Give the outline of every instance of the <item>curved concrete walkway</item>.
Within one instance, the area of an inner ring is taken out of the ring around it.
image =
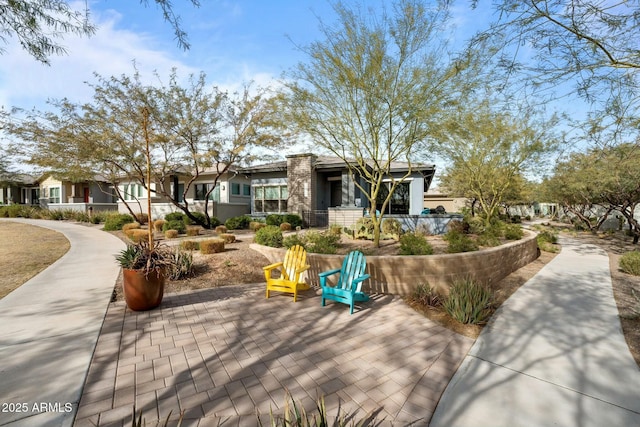
[[[439,403],[430,424],[434,427],[465,426],[561,426],[565,427],[640,426],[640,372],[624,340],[613,295],[607,254],[597,246],[581,244],[569,238],[561,238],[562,252],[519,290],[504,304],[481,334],[448,386]]]
[[[70,242],[70,251],[42,272],[0,300],[0,406],[0,426],[70,426],[74,420],[87,372],[119,271],[113,255],[126,246],[122,241],[111,235],[94,228],[59,221],[16,219],[1,219],[48,228],[63,233]]]

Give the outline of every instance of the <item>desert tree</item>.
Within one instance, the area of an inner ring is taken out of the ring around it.
[[[640,3],[635,1],[529,0],[493,0],[496,19],[489,28],[480,30],[473,42],[482,43],[489,39],[502,43],[499,62],[512,80],[520,77],[528,89],[536,92],[539,98],[544,92],[550,100],[564,95],[577,95],[589,103],[588,117],[575,125],[581,138],[587,138],[601,145],[609,145],[637,138],[640,120],[640,100],[638,89],[640,85],[640,19]],[[480,7],[475,0],[470,4]]]
[[[640,150],[636,143],[624,143],[608,147],[595,147],[584,153],[573,153],[566,159],[557,164],[551,176],[544,182],[548,196],[561,205],[566,214],[571,215],[592,232],[596,232],[612,213],[618,213],[626,219],[635,244],[640,236],[640,225],[633,214],[640,203],[640,170],[637,166],[640,161]]]
[[[432,8],[420,1],[402,0],[393,4],[391,13],[384,8],[379,14],[372,9],[350,8],[339,2],[333,5],[338,18],[335,26],[320,22],[323,39],[300,48],[307,58],[288,74],[285,83],[289,93],[288,110],[292,123],[318,147],[344,160],[355,184],[367,200],[371,212],[381,211],[382,215],[371,215],[375,228],[374,242],[379,246],[380,226],[385,209],[399,184],[416,170],[421,144],[426,142],[446,109],[465,97],[477,80],[477,58],[470,51],[465,57],[450,54],[446,41],[448,16],[447,9],[434,4]],[[393,177],[390,172],[394,162],[405,162],[408,166],[406,175]],[[388,184],[385,179],[391,179],[386,197],[379,201],[379,196]]]
[[[8,44],[11,39],[17,39],[23,49],[38,61],[44,64],[49,64],[49,58],[54,55],[61,55],[66,54],[67,50],[61,42],[64,37],[68,35],[92,36],[95,32],[96,28],[91,19],[88,1],[84,1],[84,7],[78,8],[68,0],[31,0],[27,1],[0,1],[0,54],[4,53],[2,46]],[[164,18],[172,27],[179,47],[186,49],[190,48],[186,32],[182,29],[180,16],[175,15],[171,0],[155,0],[153,1],[161,10]],[[189,0],[195,7],[199,6],[199,0]],[[149,0],[141,0],[141,4],[147,7]]]
[[[531,114],[511,113],[494,108],[485,100],[472,109],[461,110],[457,113],[452,111],[441,127],[433,146],[439,155],[448,162],[449,167],[441,179],[443,185],[455,196],[470,198],[477,205],[481,216],[487,226],[498,216],[500,208],[507,201],[519,198],[521,189],[522,177],[528,172],[536,172],[535,167],[540,165],[545,155],[553,150],[558,140],[552,132],[553,124],[546,120]]]
[[[136,195],[126,194],[118,183],[127,182],[137,183],[168,200],[196,223],[203,222],[195,216],[186,195],[196,179],[206,173],[215,172],[215,182],[209,186],[205,199],[205,227],[212,225],[208,210],[209,197],[220,176],[234,167],[250,162],[260,154],[260,149],[277,146],[287,140],[289,134],[281,128],[281,121],[273,119],[275,109],[270,92],[246,84],[241,92],[229,93],[207,85],[204,72],[197,76],[191,75],[186,85],[181,84],[174,70],[166,84],[149,85],[143,83],[139,74],[106,78],[96,75],[97,83],[90,84],[94,91],[92,102],[79,105],[66,100],[51,101],[51,111],[31,111],[25,119],[10,126],[7,131],[21,140],[13,146],[29,163],[73,180],[94,179],[97,174],[108,179],[117,195],[133,215],[137,216],[127,199],[139,200]],[[145,136],[145,123],[150,145],[153,183],[147,180],[147,163],[145,159]],[[179,194],[175,185],[175,176],[187,177],[184,193]]]

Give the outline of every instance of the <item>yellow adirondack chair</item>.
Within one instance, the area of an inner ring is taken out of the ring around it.
[[[302,246],[296,245],[287,250],[285,257],[283,262],[272,264],[263,268],[266,280],[266,298],[270,298],[270,291],[275,291],[289,293],[293,293],[293,301],[296,302],[298,291],[302,291],[310,289],[309,285],[303,282],[300,277],[303,272],[310,268],[310,265],[306,264],[306,251]],[[273,278],[273,271],[280,270],[280,277]]]

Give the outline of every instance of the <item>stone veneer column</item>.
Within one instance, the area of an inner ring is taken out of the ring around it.
[[[295,213],[302,215],[303,211],[310,211],[316,209],[316,197],[317,174],[314,167],[317,157],[311,153],[300,154],[287,156],[287,177],[288,193],[289,197],[288,202],[288,212]]]

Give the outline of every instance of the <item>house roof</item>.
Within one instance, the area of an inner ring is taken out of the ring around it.
[[[33,176],[28,174],[20,173],[15,174],[0,175],[0,182],[5,183],[9,183],[15,185],[24,185],[29,186],[38,184],[38,180]]]
[[[345,161],[341,158],[334,156],[317,155],[307,154],[300,154],[296,155],[291,155],[286,157],[315,156],[314,167],[317,170],[340,169],[345,169]],[[247,167],[240,169],[246,173],[254,173],[267,172],[286,171],[288,162],[285,160],[265,164]],[[391,162],[391,172],[406,171],[409,167],[409,162]],[[435,171],[435,165],[419,163],[412,163],[411,165],[412,169],[423,171]],[[366,162],[371,165],[371,161]]]

